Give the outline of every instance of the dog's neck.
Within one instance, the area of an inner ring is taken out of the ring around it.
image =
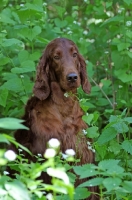
[[[52,99],[55,103],[60,105],[64,103],[65,102],[70,101],[72,100],[73,102],[77,101],[77,89],[71,90],[67,92],[67,91],[62,90],[57,82],[51,82],[51,97]]]

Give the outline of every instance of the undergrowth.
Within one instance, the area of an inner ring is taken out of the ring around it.
[[[58,1],[26,0],[2,0],[0,3],[0,99],[0,129],[1,127],[0,142],[1,146],[0,151],[0,199],[8,200],[49,199],[47,200],[83,199],[90,195],[85,186],[89,187],[98,185],[100,190],[100,196],[102,200],[132,200],[132,177],[131,173],[132,169],[132,146],[131,127],[132,119],[131,115],[132,93],[132,72],[131,68],[132,62],[132,49],[131,45],[132,35],[132,25],[131,16],[132,4],[131,0],[111,0],[107,1],[93,0],[84,0],[75,2],[66,0]],[[22,121],[17,119],[23,115],[25,105],[28,99],[32,94],[32,89],[35,77],[37,63],[46,45],[50,41],[57,37],[65,37],[73,40],[77,45],[79,50],[86,60],[88,76],[92,86],[92,90],[90,95],[85,95],[79,87],[78,94],[80,105],[84,111],[83,119],[90,127],[83,133],[89,138],[95,140],[90,149],[96,152],[96,165],[92,164],[88,164],[83,166],[73,166],[75,174],[69,173],[70,166],[66,160],[69,159],[69,155],[63,155],[53,148],[53,150],[60,155],[51,157],[44,163],[45,157],[38,155],[38,162],[29,164],[22,154],[24,150],[30,152],[15,141],[12,135],[14,130],[20,128],[27,128],[21,125]],[[46,185],[37,179],[43,170],[49,170],[53,178],[51,185]],[[76,173],[80,178],[91,177],[95,177],[80,185],[76,189],[72,186],[76,177]],[[5,170],[7,165],[9,165],[18,170],[15,179],[10,178]],[[20,150],[17,156],[7,150],[7,144],[14,143]],[[62,156],[67,157],[62,164]],[[50,191],[53,191],[51,195]]]

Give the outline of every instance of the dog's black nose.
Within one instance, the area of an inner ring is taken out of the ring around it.
[[[77,81],[77,80],[78,77],[76,73],[71,73],[67,75],[67,79],[69,82],[73,82]]]

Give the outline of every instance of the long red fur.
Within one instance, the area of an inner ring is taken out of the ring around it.
[[[25,114],[23,117],[26,126],[29,127],[29,130],[20,130],[16,131],[15,136],[16,140],[20,143],[28,148],[34,155],[40,154],[44,154],[47,146],[47,142],[52,138],[57,138],[60,142],[60,148],[63,153],[67,149],[71,149],[75,150],[76,154],[76,158],[80,158],[80,165],[88,163],[94,163],[94,153],[88,149],[87,139],[83,132],[87,127],[86,123],[82,120],[83,112],[79,105],[77,97],[77,88],[81,85],[85,93],[89,93],[91,88],[87,77],[86,68],[86,64],[83,57],[80,54],[77,47],[74,42],[68,39],[62,38],[57,38],[49,43],[46,48],[41,58],[37,68],[37,74],[35,83],[33,91],[34,96],[29,99],[26,106],[25,110]],[[77,74],[77,80],[73,81],[68,81],[67,76],[72,73]],[[49,183],[49,177],[43,173],[41,177],[45,183]],[[98,199],[97,195],[92,194],[87,200],[94,200]],[[93,192],[97,192],[96,188],[92,187],[88,189]],[[34,158],[29,157],[25,152],[25,156],[31,160]],[[81,181],[77,180],[76,185],[78,185]],[[67,98],[64,93],[68,93],[69,95]]]

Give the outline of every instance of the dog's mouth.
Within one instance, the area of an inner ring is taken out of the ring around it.
[[[72,82],[67,84],[68,86],[68,88],[78,88],[79,86],[80,85],[76,82]]]
[[[69,92],[72,91],[73,93],[76,92],[77,88],[80,86],[79,82],[69,82],[71,83],[68,82],[63,88],[63,89],[65,92]]]

